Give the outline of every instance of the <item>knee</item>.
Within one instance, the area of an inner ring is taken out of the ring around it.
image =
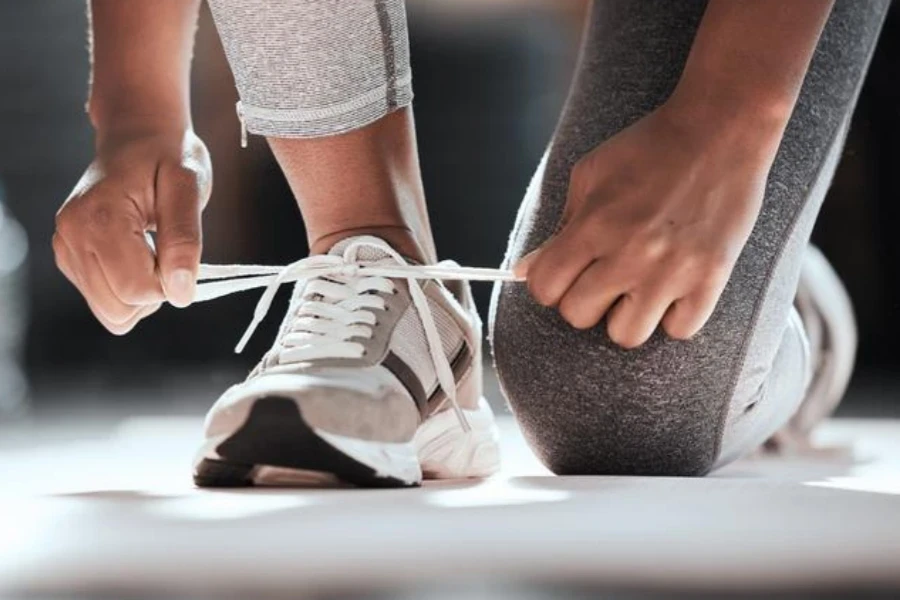
[[[701,369],[672,368],[679,362],[666,359],[668,341],[658,340],[650,348],[627,352],[610,343],[601,331],[581,332],[564,325],[556,314],[512,293],[498,297],[491,322],[493,355],[501,386],[527,441],[540,460],[554,473],[562,475],[623,475],[702,476],[711,470],[719,452],[720,423],[727,402],[721,398],[721,392]]]
[[[659,435],[640,435],[640,427],[622,431],[612,439],[598,442],[598,436],[607,433],[601,429],[583,432],[575,431],[571,427],[545,426],[536,427],[523,424],[523,429],[527,428],[531,448],[545,466],[557,475],[597,475],[695,477],[707,474],[713,467],[715,456],[702,450],[702,446],[695,445],[686,440],[675,441]]]

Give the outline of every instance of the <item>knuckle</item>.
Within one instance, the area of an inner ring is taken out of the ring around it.
[[[528,284],[531,294],[536,301],[543,306],[548,307],[553,306],[556,302],[555,294],[553,294],[551,287],[543,278],[530,278]]]
[[[578,160],[573,166],[569,175],[569,196],[584,198],[589,194],[592,186],[592,164],[589,155]]]
[[[705,323],[707,313],[704,305],[697,305],[694,300],[679,300],[663,319],[662,326],[668,336],[674,339],[687,340],[695,336]]]
[[[607,327],[607,335],[613,343],[625,349],[632,349],[641,345],[642,341],[639,334],[631,329],[621,318],[612,317],[609,321]]]
[[[81,213],[80,218],[76,217],[72,221],[78,221],[82,219],[89,229],[100,231],[108,231],[114,220],[114,210],[107,204],[93,200],[89,200],[84,203]]]
[[[106,235],[114,228],[122,223],[124,215],[123,208],[124,204],[115,202],[106,194],[89,193],[72,198],[57,214],[55,218],[55,231],[70,241],[91,236]]]
[[[133,319],[135,314],[135,310],[122,306],[116,306],[114,307],[108,306],[104,308],[104,315],[108,325],[120,330],[128,326]]]
[[[691,325],[690,322],[677,316],[674,316],[663,320],[662,326],[667,335],[671,338],[678,340],[687,340],[694,336],[695,330]]]
[[[56,214],[54,221],[55,232],[60,235],[64,236],[68,236],[72,233],[74,233],[77,227],[75,221],[74,209],[69,206],[66,206]]]
[[[152,292],[152,288],[143,281],[134,277],[126,277],[116,284],[114,292],[119,299],[126,304],[137,305],[141,303],[148,293]]]
[[[69,218],[68,215],[69,212],[68,205],[64,204],[62,208],[55,214],[54,219],[54,227],[55,231],[59,231],[61,227],[64,227]]]
[[[66,250],[64,245],[65,243],[58,232],[56,232],[52,235],[51,242],[51,246],[53,251],[57,266],[60,266],[60,260],[65,256]]]
[[[617,345],[626,350],[636,349],[643,344],[644,340],[638,336],[631,334],[622,334],[617,337],[609,336]]]
[[[64,254],[54,252],[54,262],[57,269],[64,277],[77,287],[78,279],[67,259]]]
[[[610,222],[608,216],[604,210],[599,210],[589,197],[585,205],[588,209],[581,212],[579,216],[579,231],[582,232],[582,238],[586,240],[594,240],[598,237],[597,232],[609,229]]]
[[[675,326],[672,325],[668,326],[663,326],[668,336],[673,339],[683,341],[688,341],[695,335],[696,331],[692,328],[681,326]]]
[[[129,321],[124,323],[116,323],[108,322],[104,324],[108,331],[113,334],[117,336],[123,336],[130,332],[133,328],[136,323]]]
[[[585,158],[581,158],[574,163],[570,173],[570,183],[577,188],[578,184],[584,181],[586,170],[587,172],[587,162]]]
[[[190,193],[195,192],[199,189],[203,176],[199,168],[191,164],[174,167],[168,170],[167,177],[171,186],[179,193]]]
[[[201,242],[201,234],[199,229],[195,223],[185,220],[169,222],[165,227],[160,229],[159,234],[159,244],[169,249],[177,248],[187,250],[199,249]]]
[[[571,316],[565,318],[575,329],[584,330],[591,329],[597,322],[589,316],[585,316],[584,314],[574,314]]]
[[[734,264],[733,258],[728,253],[712,252],[703,257],[703,270],[707,279],[716,283],[727,281],[730,277]]]
[[[559,304],[559,311],[561,316],[573,327],[577,329],[589,329],[596,325],[598,320],[582,302],[575,298],[571,298],[568,295],[563,297]]]
[[[669,245],[665,239],[657,236],[650,236],[635,248],[635,254],[642,263],[654,263],[658,262],[664,258],[669,254]]]

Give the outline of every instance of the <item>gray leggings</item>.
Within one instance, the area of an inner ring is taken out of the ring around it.
[[[555,311],[535,304],[523,286],[511,284],[496,287],[491,318],[495,360],[505,392],[527,439],[543,461],[556,473],[697,475],[704,473],[759,445],[789,419],[803,397],[809,370],[809,352],[803,327],[792,308],[802,260],[816,217],[837,165],[853,110],[887,7],[887,0],[838,0],[825,28],[770,175],[761,214],[710,321],[691,341],[673,341],[658,331],[644,347],[626,352],[610,342],[602,325],[586,332],[570,328]],[[555,229],[564,205],[571,167],[581,156],[657,106],[669,96],[682,70],[706,3],[681,0],[596,0],[593,7],[576,78],[558,128],[521,207],[506,259],[512,262],[547,239]]]
[[[337,134],[362,127],[412,102],[412,89],[405,7],[403,0],[209,0],[209,4],[241,97],[241,111],[247,131],[266,136],[303,138]]]
[[[521,283],[496,287],[491,319],[495,359],[503,389],[526,436],[542,460],[557,473],[702,474],[760,444],[789,418],[802,399],[809,371],[809,352],[803,327],[792,308],[802,259],[816,216],[838,161],[852,112],[889,1],[885,0],[838,0],[824,31],[772,171],[760,217],[711,320],[693,340],[678,343],[657,332],[644,347],[627,352],[610,343],[603,326],[584,332],[569,327],[555,311],[537,306]],[[403,0],[209,0],[241,96],[247,130],[270,137],[307,137],[333,134],[358,128],[411,101],[412,92]],[[576,78],[557,131],[525,197],[509,244],[508,263],[536,247],[554,231],[563,207],[570,169],[581,156],[663,102],[676,84],[705,7],[705,0],[595,0]]]

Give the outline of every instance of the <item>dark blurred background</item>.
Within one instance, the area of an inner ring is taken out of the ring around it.
[[[55,269],[50,246],[54,214],[92,157],[92,134],[83,109],[87,94],[88,68],[84,3],[72,0],[0,2],[0,178],[3,204],[26,231],[30,244],[26,279],[13,263],[17,245],[9,219],[0,229],[0,364],[15,342],[17,324],[29,322],[23,333],[23,365],[30,382],[32,405],[37,409],[75,396],[98,404],[119,402],[126,391],[139,388],[166,406],[179,405],[179,382],[189,381],[212,401],[224,387],[246,372],[269,344],[280,318],[273,313],[241,357],[230,351],[249,320],[258,295],[251,292],[178,311],[168,306],[124,338],[113,337],[94,321],[78,293]],[[439,252],[466,265],[499,265],[519,201],[555,125],[574,63],[585,3],[580,0],[408,0],[414,74],[415,106],[422,165]],[[862,333],[857,373],[843,411],[847,414],[900,414],[894,391],[900,389],[900,312],[900,244],[897,239],[900,191],[900,84],[898,78],[900,15],[896,3],[889,17],[859,104],[845,156],[813,237],[848,283]],[[203,10],[194,66],[194,125],[211,150],[216,178],[213,197],[205,215],[205,261],[283,264],[306,255],[306,245],[298,211],[263,139],[253,137],[248,150],[240,150],[234,85],[207,10]],[[479,283],[475,293],[485,316],[490,287]],[[14,382],[15,375],[0,368],[0,381]],[[2,393],[13,398],[15,386],[10,383]]]

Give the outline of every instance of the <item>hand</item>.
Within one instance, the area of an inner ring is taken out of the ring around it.
[[[761,128],[744,128],[733,122],[725,126],[665,105],[588,153],[572,169],[567,201],[558,233],[516,265],[517,274],[526,276],[530,291],[541,305],[557,306],[562,316],[576,328],[592,328],[606,315],[608,336],[621,347],[632,348],[644,343],[660,323],[672,338],[687,339],[700,330],[710,316],[757,218],[763,197],[766,179],[780,135],[764,135]]]
[[[201,212],[210,196],[212,175],[208,152],[202,141],[190,130],[169,134],[156,133],[121,136],[101,140],[95,158],[57,214],[53,245],[57,266],[82,294],[96,317],[112,333],[122,335],[131,330],[138,321],[156,311],[164,300],[182,308],[192,302],[201,252]],[[156,253],[147,241],[146,231],[156,231]]]

